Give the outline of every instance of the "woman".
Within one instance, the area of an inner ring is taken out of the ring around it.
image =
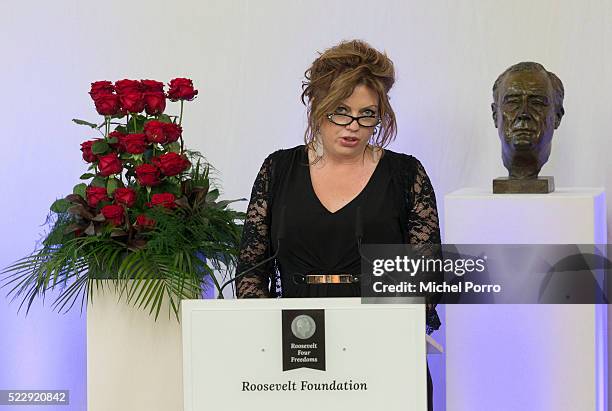
[[[341,43],[321,54],[306,72],[302,98],[308,112],[308,125],[305,135],[305,144],[290,149],[277,151],[266,158],[255,180],[247,212],[237,273],[244,272],[274,255],[277,256],[237,279],[237,298],[268,297],[336,297],[361,295],[359,283],[353,281],[360,271],[358,242],[383,244],[400,243],[421,244],[425,243],[440,244],[440,238],[435,196],[429,179],[421,163],[413,157],[384,149],[396,135],[396,119],[387,95],[394,82],[394,67],[390,59],[364,42],[355,40]],[[428,333],[440,326],[434,305],[428,305],[427,314]],[[363,227],[357,233],[356,226]]]

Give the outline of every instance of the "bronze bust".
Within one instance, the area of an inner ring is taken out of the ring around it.
[[[554,190],[553,177],[538,177],[539,172],[548,159],[551,151],[551,144],[554,131],[559,125],[564,114],[563,102],[564,94],[563,84],[555,74],[546,70],[541,64],[530,62],[521,62],[510,67],[501,74],[494,83],[493,90],[492,116],[501,141],[503,165],[509,170],[509,177],[494,179],[493,184],[493,193],[547,193]]]

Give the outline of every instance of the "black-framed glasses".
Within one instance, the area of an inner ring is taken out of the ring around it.
[[[329,113],[326,117],[334,124],[342,126],[346,126],[350,124],[354,121],[357,121],[358,124],[363,127],[374,127],[379,124],[380,120],[377,116],[362,116],[356,117],[346,114]]]

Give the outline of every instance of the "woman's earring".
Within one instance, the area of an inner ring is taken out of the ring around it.
[[[321,139],[321,135],[319,130],[317,129],[313,140],[313,144],[317,158],[319,158],[323,157],[324,152],[324,148]]]
[[[379,130],[378,126],[376,127],[375,127],[373,131],[372,136],[376,136]]]

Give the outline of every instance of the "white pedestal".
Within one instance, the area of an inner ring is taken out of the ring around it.
[[[584,411],[605,410],[605,345],[606,306],[589,305],[447,305],[446,310],[446,343],[447,411],[506,411],[527,410]],[[463,189],[445,196],[445,244],[601,244],[606,242],[605,195],[603,189],[578,189],[559,189],[552,194],[532,195],[494,195],[484,189]]]
[[[163,306],[157,321],[144,310],[126,304],[124,298],[118,302],[118,296],[111,287],[106,286],[103,292],[96,292],[87,312],[87,393],[88,411],[183,411],[182,352],[181,327],[175,317],[168,318],[167,306]]]

